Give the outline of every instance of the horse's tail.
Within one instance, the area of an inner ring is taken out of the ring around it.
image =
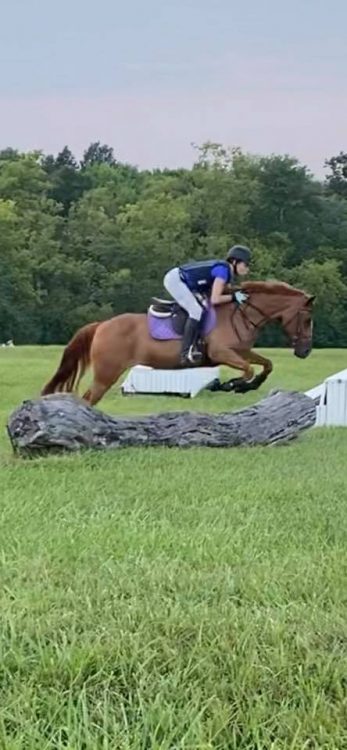
[[[57,392],[72,392],[78,385],[90,363],[90,352],[91,346],[96,330],[100,324],[98,321],[81,328],[73,337],[64,350],[60,364],[52,379],[45,385],[41,393],[42,396]]]

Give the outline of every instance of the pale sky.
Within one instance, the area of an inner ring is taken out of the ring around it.
[[[259,154],[288,153],[296,157],[316,174],[323,175],[324,159],[347,148],[347,0],[168,0],[7,0],[1,7],[0,45],[0,148],[38,149],[55,153],[67,144],[78,158],[91,141],[98,140],[112,146],[118,159],[143,167],[190,166],[196,156],[190,144],[211,140]]]

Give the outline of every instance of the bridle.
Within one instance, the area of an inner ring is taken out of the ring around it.
[[[297,317],[297,321],[296,330],[294,335],[291,339],[294,347],[298,341],[302,341],[309,340],[310,337],[304,335],[304,331],[303,322],[304,318],[308,311],[300,309],[297,313],[296,312],[293,316],[288,322],[289,325],[293,320],[296,315]]]
[[[244,304],[239,306],[235,305],[231,318],[231,322],[234,323],[234,329],[240,341],[242,340],[236,328],[234,318],[236,313],[240,312],[245,322],[253,326],[254,331],[256,331],[266,323],[271,320],[271,316],[267,315],[248,299]],[[291,339],[294,348],[299,340],[304,340],[310,337],[305,337],[303,334],[303,322],[306,311],[301,309],[293,314],[293,315],[287,322],[287,327],[291,324],[295,317],[297,317],[297,323],[294,335]],[[257,312],[260,318],[257,322],[248,317],[247,312],[249,308]]]

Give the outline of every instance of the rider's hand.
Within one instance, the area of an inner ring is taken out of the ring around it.
[[[234,291],[234,299],[238,305],[240,305],[247,300],[247,296],[244,292],[240,291],[236,291],[235,293]]]

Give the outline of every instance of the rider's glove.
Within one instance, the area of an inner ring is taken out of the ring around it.
[[[240,305],[247,300],[247,296],[244,292],[240,291],[236,291],[235,293],[234,291],[234,299],[238,305]]]

